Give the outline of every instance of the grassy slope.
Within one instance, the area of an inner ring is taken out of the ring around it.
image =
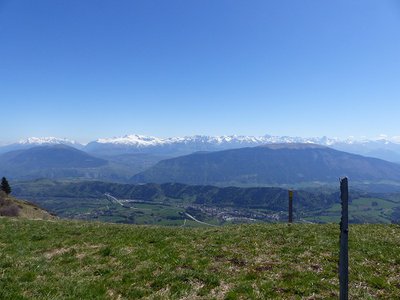
[[[13,199],[14,203],[18,205],[21,209],[18,216],[22,218],[33,219],[52,220],[57,218],[46,211],[35,205],[27,201],[21,200]]]
[[[338,299],[337,263],[338,257],[338,225],[297,224],[292,226],[284,224],[230,226],[211,228],[177,228],[123,225],[66,221],[46,221],[0,218],[0,299],[7,299],[236,299]],[[400,293],[400,227],[395,225],[352,225],[350,229],[350,299],[396,299]]]
[[[14,206],[16,210],[15,214],[13,216],[17,215],[18,217],[23,218],[32,219],[53,220],[58,218],[34,204],[24,200],[16,199],[13,197],[0,192],[0,216],[7,215],[9,216],[9,214],[4,214],[4,209],[11,207],[9,206]]]

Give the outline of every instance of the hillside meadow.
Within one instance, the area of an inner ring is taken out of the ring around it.
[[[0,299],[338,299],[339,288],[337,274],[339,226],[335,224],[320,225],[314,224],[261,224],[200,228],[177,227],[140,226],[57,220],[42,221],[11,218],[0,218]],[[396,225],[351,225],[349,242],[350,252],[350,299],[398,299],[400,292],[400,227]]]

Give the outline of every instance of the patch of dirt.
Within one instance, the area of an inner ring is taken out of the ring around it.
[[[80,259],[80,260],[86,257],[86,254],[82,253],[78,253],[77,255],[76,253],[76,258]]]
[[[259,265],[254,268],[254,270],[259,271],[257,272],[262,272],[271,270],[275,265],[274,263],[264,263],[266,264]]]
[[[84,243],[84,247],[90,249],[97,249],[105,246],[104,245],[104,244],[95,245]]]
[[[198,280],[191,280],[187,283],[191,286],[190,292],[191,293],[179,299],[184,300],[190,300],[203,299],[203,297],[201,297],[198,295],[197,295],[199,290],[203,287],[204,287],[204,283],[202,281]]]
[[[125,254],[130,254],[134,251],[134,247],[125,247],[121,249],[121,253],[122,252]]]
[[[233,259],[229,259],[227,260],[236,266],[241,267],[243,267],[247,265],[247,262],[245,260],[237,258],[231,258]]]
[[[44,253],[44,257],[47,259],[51,259],[56,256],[64,254],[68,252],[74,248],[57,248],[59,249],[54,249],[50,251]]]
[[[317,273],[319,273],[323,271],[322,265],[321,267],[319,264],[311,264],[309,268],[309,270],[313,271]]]
[[[221,282],[219,286],[212,289],[209,295],[211,299],[215,298],[216,299],[224,299],[227,293],[228,293],[232,286],[230,284],[223,282]]]
[[[116,293],[116,292],[112,290],[108,290],[107,293],[108,295],[111,299],[120,300],[122,299],[122,296],[121,295]]]

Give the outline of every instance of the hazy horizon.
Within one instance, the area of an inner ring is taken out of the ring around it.
[[[136,135],[139,136],[153,137],[163,139],[173,138],[178,137],[182,138],[185,137],[202,136],[219,137],[229,136],[233,136],[262,137],[267,136],[276,137],[284,137],[297,138],[310,139],[321,138],[336,139],[340,141],[359,141],[368,140],[372,141],[377,140],[387,140],[396,143],[400,143],[400,136],[389,136],[385,134],[381,134],[377,136],[349,136],[345,137],[329,136],[324,135],[322,136],[302,136],[282,135],[282,136],[270,134],[257,135],[227,134],[221,135],[199,134],[187,135],[177,136],[179,135],[171,136],[166,136],[146,135],[138,133],[129,133],[124,135],[116,136],[103,136],[94,138],[87,140],[79,140],[72,137],[58,136],[33,136],[21,138],[11,141],[4,141],[0,140],[0,146],[9,145],[14,143],[18,143],[30,139],[44,139],[48,138],[63,139],[85,145],[91,142],[101,139],[113,139]]]

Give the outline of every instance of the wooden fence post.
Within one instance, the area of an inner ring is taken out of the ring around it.
[[[289,190],[289,204],[288,211],[289,209],[288,218],[288,222],[291,223],[293,222],[293,191],[291,190]]]
[[[341,214],[340,231],[340,247],[339,270],[340,294],[340,300],[348,300],[348,231],[349,233],[348,224],[348,202],[349,198],[348,187],[348,180],[346,176],[340,180],[341,202],[342,210]]]

